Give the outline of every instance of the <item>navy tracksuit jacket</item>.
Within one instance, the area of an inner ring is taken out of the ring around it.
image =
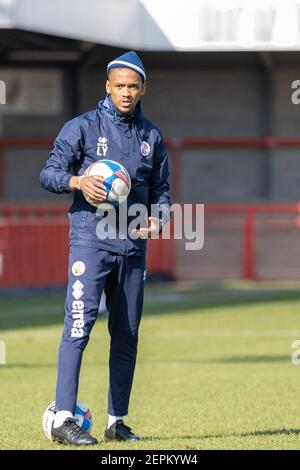
[[[136,239],[98,239],[96,229],[99,218],[94,207],[88,204],[80,191],[75,191],[74,200],[69,212],[70,226],[70,251],[67,295],[65,307],[65,323],[59,353],[56,395],[56,409],[73,411],[76,402],[82,354],[97,316],[101,292],[105,289],[109,316],[108,325],[111,338],[109,366],[110,373],[108,399],[108,411],[110,415],[125,416],[128,412],[128,407],[136,360],[139,326],[142,312],[145,272],[146,240]],[[40,176],[41,185],[46,189],[55,193],[70,192],[69,182],[72,175],[82,175],[90,164],[101,159],[109,159],[120,162],[130,174],[132,186],[127,201],[128,209],[132,204],[140,203],[148,207],[150,216],[150,205],[155,204],[161,211],[161,216],[166,222],[169,212],[169,186],[168,182],[169,170],[165,147],[159,130],[144,117],[139,103],[132,115],[124,115],[118,112],[109,95],[99,105],[97,109],[88,112],[66,123],[56,139],[54,148]]]

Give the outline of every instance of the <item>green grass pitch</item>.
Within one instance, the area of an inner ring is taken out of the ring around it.
[[[102,439],[106,420],[109,341],[106,316],[100,317],[95,326],[85,353],[81,374],[79,398],[90,406],[94,420],[93,433],[100,442],[96,449],[146,449],[300,449],[300,366],[292,363],[292,342],[300,337],[300,296],[297,286],[287,288],[235,285],[229,284],[220,286],[198,286],[180,285],[164,288],[151,286],[147,289],[144,313],[140,331],[139,353],[130,406],[130,413],[126,422],[145,439],[138,443],[107,443]],[[60,295],[0,301],[0,340],[6,343],[7,364],[0,366],[0,396],[1,410],[0,449],[57,449],[57,445],[46,439],[43,433],[41,422],[44,409],[54,399],[57,351],[62,327],[64,298]],[[69,446],[58,446],[65,449]]]

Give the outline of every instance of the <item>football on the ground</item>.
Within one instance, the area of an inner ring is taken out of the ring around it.
[[[77,420],[77,424],[86,432],[90,433],[92,428],[93,424],[92,416],[89,408],[81,401],[77,400],[74,414],[74,418]],[[51,433],[52,424],[55,418],[55,400],[45,409],[43,416],[42,425],[43,423],[43,429],[45,434],[48,439],[52,440]]]
[[[84,172],[84,176],[102,176],[104,179],[103,184],[105,185],[107,194],[107,199],[103,202],[99,204],[94,204],[87,195],[83,192],[85,199],[93,206],[106,210],[117,206],[121,203],[126,200],[131,188],[131,180],[128,172],[123,165],[112,160],[104,159],[91,164]]]

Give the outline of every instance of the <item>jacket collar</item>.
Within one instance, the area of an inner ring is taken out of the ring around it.
[[[106,95],[106,99],[99,101],[98,108],[108,116],[112,120],[115,122],[127,123],[128,124],[138,120],[142,119],[143,115],[141,108],[140,100],[135,109],[132,113],[128,114],[122,113],[117,109],[112,100],[111,95]]]

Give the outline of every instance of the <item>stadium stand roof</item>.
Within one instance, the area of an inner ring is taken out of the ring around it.
[[[116,47],[149,51],[251,51],[261,50],[294,51],[300,50],[300,0],[208,0],[188,0],[188,2],[171,0],[11,0],[0,0],[0,28],[11,28]]]

